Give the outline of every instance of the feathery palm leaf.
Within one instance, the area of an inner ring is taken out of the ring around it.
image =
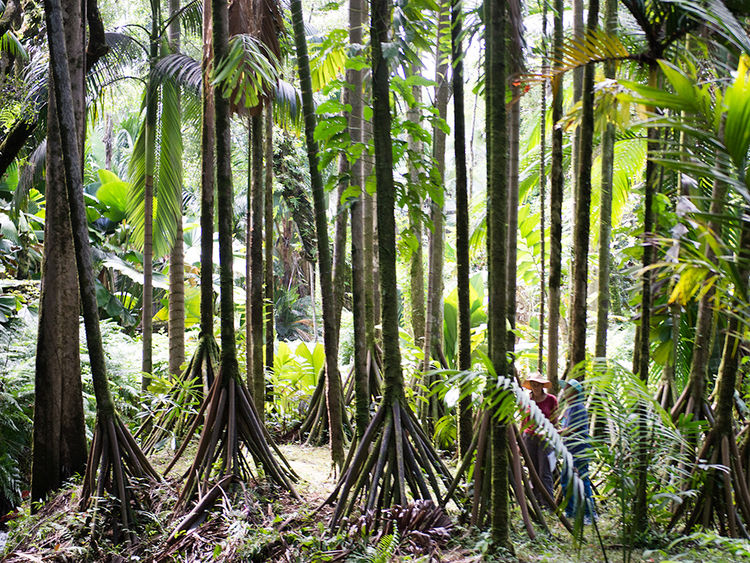
[[[177,223],[181,219],[182,181],[181,157],[182,153],[182,136],[178,126],[180,122],[180,112],[176,85],[171,81],[166,81],[161,85],[160,108],[156,131],[158,147],[155,162],[153,228],[153,242],[154,256],[162,256],[168,252],[173,241]],[[143,248],[145,221],[145,199],[144,195],[146,171],[145,166],[146,154],[145,137],[146,125],[144,119],[134,145],[130,166],[130,177],[131,187],[128,206],[128,219],[133,227],[134,242],[139,248]]]
[[[0,53],[6,52],[12,56],[24,61],[28,60],[28,54],[20,41],[13,32],[9,30],[4,33],[0,38]]]
[[[750,55],[750,37],[735,16],[721,0],[709,0],[705,2],[696,2],[692,0],[665,0],[678,5],[682,9],[707,26],[730,44]]]
[[[218,62],[214,73],[213,84],[219,87],[223,96],[229,99],[234,105],[249,109],[258,106],[262,96],[273,88],[277,81],[279,64],[277,57],[262,43],[254,37],[248,34],[240,34],[232,37],[228,54],[224,60]]]
[[[166,55],[158,60],[154,67],[153,77],[158,84],[170,80],[179,85],[182,89],[196,96],[200,96],[202,89],[202,76],[201,63],[188,55],[178,53]]]
[[[171,15],[163,24],[163,29],[167,30],[173,21],[179,20],[181,26],[186,32],[200,36],[202,32],[203,10],[203,3],[199,0],[191,0],[190,2]]]

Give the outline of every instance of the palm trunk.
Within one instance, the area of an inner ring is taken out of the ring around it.
[[[248,193],[249,201],[248,209],[250,216],[248,223],[249,267],[249,307],[247,311],[249,322],[249,331],[247,359],[248,379],[258,414],[262,423],[264,417],[265,387],[263,347],[263,254],[262,250],[263,238],[263,123],[262,114],[250,117],[251,175],[251,180]]]
[[[654,260],[653,227],[653,195],[659,189],[656,164],[653,159],[658,150],[658,129],[649,127],[648,134],[646,176],[644,191],[643,249],[642,266],[641,316],[639,329],[635,344],[634,363],[635,372],[643,383],[648,383],[650,352],[650,329],[652,285],[650,267]],[[649,461],[648,448],[648,429],[644,413],[639,413],[637,454],[638,458],[636,470],[636,486],[633,516],[633,534],[635,538],[641,537],[648,529],[647,483]],[[649,84],[653,87],[657,87],[658,77],[658,67],[655,62],[649,65]]]
[[[505,103],[506,77],[506,21],[505,6],[496,2],[485,3],[486,38],[485,42],[486,82],[487,181],[488,309],[491,313],[488,319],[488,332],[489,354],[497,376],[505,376],[507,372],[506,357],[507,333],[506,329],[507,217],[508,193],[507,178],[507,125]],[[491,529],[493,544],[501,548],[510,547],[509,532],[508,480],[507,431],[506,425],[497,423],[492,427],[492,457],[491,484],[492,488],[491,511]],[[495,390],[490,384],[487,392],[491,397]]]
[[[336,196],[336,203],[337,211],[335,219],[333,265],[333,281],[335,321],[335,334],[338,346],[342,312],[344,301],[346,270],[346,248],[347,238],[348,208],[340,203],[349,183],[350,167],[347,158],[342,155],[339,159],[339,166],[338,171],[339,177],[346,179],[339,182]],[[349,90],[345,87],[343,95],[345,104],[349,102]]]
[[[355,415],[357,438],[361,440],[369,422],[370,395],[367,362],[368,347],[366,321],[366,284],[367,268],[365,260],[364,220],[365,192],[362,159],[357,159],[351,166],[351,185],[360,187],[361,193],[353,202],[351,208],[351,238],[352,288],[354,331],[354,355]],[[363,136],[363,72],[349,69],[346,80],[352,87],[351,105],[352,109],[348,116],[348,127],[352,143],[362,142]],[[362,0],[349,0],[349,40],[352,45],[361,45],[363,40],[363,26],[366,14],[366,3]]]
[[[561,128],[555,126],[563,115],[563,102],[562,75],[558,74],[559,78],[552,79],[552,124],[553,122],[551,157],[550,190],[550,254],[549,299],[548,358],[548,377],[551,383],[552,392],[558,392],[559,336],[561,280],[562,260],[562,208],[564,181],[563,164],[563,133]],[[564,4],[562,0],[555,0],[553,60],[556,72],[562,67],[563,15]]]
[[[409,229],[417,243],[413,246],[409,260],[410,270],[410,306],[412,330],[415,346],[423,348],[425,329],[425,307],[422,228],[421,207],[420,205],[420,214],[409,213]],[[422,99],[421,86],[416,85],[411,88],[415,100],[413,106],[408,109],[406,118],[417,126],[420,122],[420,106]],[[410,131],[408,135],[409,150],[414,154],[421,154],[423,150],[422,142]],[[417,168],[410,162],[409,169],[409,177],[412,184],[417,185],[419,181]],[[418,74],[418,69],[415,64],[412,68],[414,73]]]
[[[442,340],[443,336],[443,277],[444,255],[444,225],[443,208],[431,200],[429,204],[430,216],[433,226],[429,244],[429,252],[425,352],[425,363],[435,358],[442,366],[444,363]],[[436,72],[435,107],[440,118],[446,119],[449,94],[448,70],[450,61],[440,47],[440,39],[436,50],[437,67]],[[437,127],[433,131],[433,156],[441,179],[445,178],[445,156],[446,134]],[[450,32],[450,5],[447,0],[441,0],[437,34],[439,38]]]
[[[585,66],[583,77],[582,110],[581,124],[579,128],[580,134],[578,173],[578,180],[576,190],[576,218],[574,236],[573,290],[571,309],[571,347],[569,356],[571,369],[586,360],[587,296],[589,237],[590,231],[591,170],[594,136],[594,79],[595,65],[591,63]],[[597,28],[599,0],[591,0],[588,9],[587,30],[590,34]]]
[[[204,49],[202,62],[203,84],[201,150],[202,159],[201,178],[201,279],[201,334],[203,338],[213,338],[213,320],[214,304],[213,281],[213,251],[215,160],[215,118],[214,95],[210,77],[212,70],[212,57],[210,36],[211,24],[211,0],[204,0],[203,13],[203,36]],[[210,386],[211,381],[203,382],[207,391]]]
[[[182,215],[182,194],[178,193],[180,200],[176,206],[180,211],[177,222],[174,243],[170,252],[169,285],[169,320],[168,327],[169,349],[169,372],[175,376],[179,375],[181,367],[185,360],[185,305],[184,282],[184,261]],[[180,20],[175,15],[180,9],[179,0],[170,0],[169,5],[170,17],[174,17],[168,29],[170,48],[173,53],[179,52],[180,46]],[[180,102],[179,86],[176,92],[178,107]],[[181,158],[178,162],[178,166],[182,167]],[[181,123],[176,126],[181,127]]]
[[[74,474],[83,472],[86,464],[86,443],[79,358],[78,283],[75,262],[70,259],[74,252],[60,133],[57,117],[59,111],[50,76],[47,132],[45,241],[36,354],[31,489],[31,499],[36,501],[44,498]],[[81,25],[83,8],[81,0],[66,0],[64,10],[64,29],[66,45],[66,57],[70,66],[72,94],[74,101],[75,121],[79,151],[83,148],[85,110],[84,73],[84,31]],[[83,161],[77,160],[74,164],[81,170]]]
[[[509,327],[507,339],[507,351],[514,357],[516,317],[517,263],[519,189],[518,183],[519,163],[520,111],[520,100],[511,106],[508,116],[508,216],[507,266],[506,283],[506,311]],[[520,94],[519,88],[511,85],[511,99],[517,99]],[[511,364],[508,371],[512,373],[513,369]],[[518,72],[517,67],[513,72]]]
[[[66,185],[77,267],[81,301],[97,411],[97,426],[94,437],[94,442],[102,439],[111,446],[111,453],[106,451],[105,456],[109,461],[102,469],[100,476],[101,490],[108,487],[108,493],[118,499],[116,512],[121,525],[115,532],[115,538],[122,532],[126,533],[129,540],[135,539],[130,529],[130,488],[125,488],[123,456],[130,459],[130,477],[141,478],[148,476],[157,480],[159,478],[126,429],[117,418],[107,379],[105,358],[99,323],[91,248],[88,236],[88,225],[83,195],[81,158],[69,69],[63,28],[62,11],[59,0],[46,0],[45,5],[45,15],[55,98],[58,102],[56,116],[59,127],[62,150],[62,157],[67,180]],[[87,502],[94,489],[102,448],[92,447],[92,454],[87,465],[82,500]],[[121,441],[127,442],[129,446],[127,453],[119,447]]]
[[[612,201],[612,195],[614,160],[615,127],[613,123],[608,123],[602,137],[602,161],[600,207],[599,252],[597,311],[595,354],[595,358],[606,358],[607,352],[607,339],[608,317],[610,303],[609,274]],[[617,3],[613,0],[605,0],[605,30],[612,35],[616,32],[617,24]],[[604,66],[605,78],[614,79],[616,74],[616,68],[614,62],[606,62]]]
[[[546,129],[547,111],[547,81],[545,80],[542,85],[541,91],[540,126],[540,151],[539,174],[540,200],[540,230],[542,234],[540,241],[540,281],[539,292],[540,296],[539,309],[539,323],[537,361],[537,371],[541,374],[545,374],[544,349],[545,323],[546,289],[546,210],[547,203],[546,198],[546,149],[547,133]],[[545,1],[542,12],[542,30],[541,34],[543,63],[542,68],[542,74],[547,75],[549,71],[547,45],[547,19],[548,7]]]
[[[145,168],[144,191],[144,235],[143,264],[144,276],[142,306],[142,320],[141,324],[142,332],[142,390],[146,391],[150,383],[150,376],[152,372],[152,329],[153,307],[153,215],[154,183],[156,151],[156,133],[158,102],[158,88],[154,82],[149,80],[146,86],[147,94],[145,125]],[[150,68],[155,64],[159,49],[158,36],[159,32],[158,28],[160,8],[158,2],[151,0],[151,17],[152,25],[150,39]]]
[[[470,269],[469,238],[469,202],[467,188],[467,168],[466,163],[463,58],[462,31],[463,17],[461,0],[453,0],[451,7],[451,30],[453,74],[452,79],[454,107],[454,139],[456,170],[456,239],[458,306],[458,370],[470,370],[472,365],[471,352],[470,291],[469,279]],[[458,438],[460,455],[461,459],[466,455],[473,438],[472,402],[464,387],[462,395],[467,394],[459,401],[458,412]]]
[[[231,138],[229,101],[224,98],[218,90],[214,88],[213,95],[214,103],[216,146],[216,173],[218,221],[220,294],[221,376],[225,382],[238,377],[239,371],[236,354],[234,316],[234,300],[233,295],[234,285],[232,244],[233,216],[233,194],[231,160]],[[228,14],[226,0],[212,0],[212,15],[214,60],[221,61],[228,55]]]
[[[318,257],[323,307],[324,341],[326,360],[327,394],[329,431],[333,464],[340,469],[344,462],[343,441],[342,410],[341,405],[343,397],[339,373],[331,265],[325,197],[322,178],[318,169],[318,152],[317,143],[314,138],[315,120],[310,71],[301,5],[301,0],[291,0],[291,7],[302,95],[308,158],[310,166],[311,182],[314,203],[318,250]]]
[[[265,258],[264,263],[265,281],[264,304],[265,326],[265,369],[270,373],[274,366],[274,348],[275,336],[274,313],[274,279],[273,260],[274,228],[273,214],[273,106],[270,102],[267,107],[265,122],[265,189],[264,212]],[[272,395],[273,390],[269,381],[266,385],[266,395]]]

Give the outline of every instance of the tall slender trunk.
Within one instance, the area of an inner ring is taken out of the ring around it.
[[[454,107],[454,141],[456,168],[456,247],[458,306],[458,370],[470,370],[472,366],[471,349],[470,295],[469,212],[469,202],[467,188],[467,171],[466,158],[463,59],[462,31],[463,19],[461,0],[453,0],[451,6],[451,35],[453,74],[452,79]],[[466,455],[473,438],[472,404],[471,397],[464,387],[458,407],[458,439],[461,458]]]
[[[264,289],[265,359],[265,369],[270,373],[274,366],[274,348],[275,336],[274,313],[274,281],[273,258],[274,230],[273,211],[273,105],[270,101],[266,109],[265,123],[265,157],[264,161],[265,181],[264,220],[265,229],[264,233],[265,243],[264,270],[265,274]],[[266,395],[272,394],[273,390],[267,382],[266,387]]]
[[[41,500],[74,474],[83,472],[86,464],[86,445],[79,352],[79,308],[78,281],[75,264],[71,257],[74,251],[62,150],[62,142],[57,118],[58,106],[50,73],[47,131],[45,240],[36,355],[31,488],[32,501]],[[66,0],[63,8],[66,55],[69,66],[79,154],[82,154],[85,117],[84,56],[84,4],[79,0]],[[79,159],[75,164],[81,170],[84,164]]]
[[[545,80],[542,85],[541,93],[540,140],[539,184],[540,188],[540,229],[541,233],[540,244],[540,283],[539,324],[537,360],[537,371],[541,374],[545,374],[544,351],[545,321],[546,289],[546,204],[546,146],[547,94],[547,81]],[[547,45],[547,22],[548,6],[545,1],[542,12],[542,30],[541,34],[542,48],[542,74],[546,75],[549,71]]]
[[[201,214],[200,218],[201,234],[201,273],[200,277],[201,291],[200,328],[203,337],[213,337],[213,314],[214,310],[213,275],[214,192],[215,178],[215,118],[214,95],[210,77],[212,73],[211,24],[211,0],[204,0],[203,11],[203,48],[202,63],[203,85],[201,143]],[[207,390],[212,382],[207,381],[203,383]]]
[[[180,211],[176,226],[175,239],[170,253],[169,284],[169,320],[168,327],[169,349],[169,371],[174,375],[179,375],[181,366],[185,360],[185,305],[184,282],[184,262],[182,212],[182,195],[180,190],[178,197],[177,207]],[[170,49],[174,54],[180,51],[180,18],[174,17],[180,8],[179,0],[169,0],[169,16],[174,18],[169,26],[168,33]],[[180,97],[179,86],[176,86],[177,103],[180,104]],[[177,165],[182,166],[180,158]]]
[[[215,88],[213,92],[215,120],[217,208],[218,220],[220,295],[221,375],[225,381],[240,376],[236,353],[234,317],[234,299],[233,295],[234,285],[232,244],[233,218],[233,191],[231,161],[231,145],[230,112],[229,101]],[[212,16],[214,60],[220,61],[228,55],[228,13],[226,0],[212,0]]]
[[[642,282],[640,311],[641,315],[639,332],[635,344],[634,364],[635,372],[643,383],[648,383],[650,352],[650,331],[652,284],[652,272],[650,268],[656,255],[653,240],[653,195],[658,189],[657,167],[654,158],[658,150],[658,128],[649,128],[648,133],[646,173],[644,189],[643,218],[643,229]],[[647,482],[649,461],[647,420],[644,413],[639,413],[637,454],[638,460],[636,471],[636,487],[633,517],[633,531],[636,538],[642,536],[648,528]],[[649,85],[656,88],[658,81],[658,65],[653,61],[649,66]]]
[[[715,430],[722,436],[732,437],[733,408],[735,403],[734,399],[739,363],[742,352],[741,347],[743,339],[738,314],[730,314],[726,330],[722,356],[717,383],[717,400]],[[740,214],[741,227],[739,236],[737,258],[739,262],[737,270],[740,284],[747,288],[750,257],[750,208],[744,207],[744,213]],[[742,292],[735,288],[733,297],[734,307],[742,307],[741,300],[739,296]]]
[[[444,362],[442,341],[443,335],[443,277],[444,255],[444,220],[442,207],[432,200],[429,202],[430,216],[433,226],[429,244],[428,287],[427,294],[426,333],[425,356],[425,362],[429,362],[430,358],[437,359],[441,364]],[[450,0],[441,0],[437,34],[438,42],[436,49],[436,71],[435,106],[439,117],[445,119],[447,115],[447,107],[450,94],[448,76],[450,59],[440,48],[441,38],[450,32]],[[433,132],[433,147],[432,154],[437,166],[439,176],[441,180],[445,178],[445,158],[446,134],[436,126]]]
[[[415,345],[421,348],[424,344],[425,326],[425,306],[422,229],[421,206],[420,204],[419,214],[409,211],[409,229],[417,242],[412,249],[409,261],[410,267],[410,308],[412,329]],[[416,85],[411,88],[415,101],[413,106],[407,110],[407,119],[417,126],[421,120],[421,114],[420,105],[422,101],[422,86]],[[408,137],[409,151],[415,154],[421,154],[423,150],[422,142],[410,130]],[[415,186],[419,181],[419,170],[410,162],[409,169],[410,182]],[[419,68],[413,64],[412,71],[417,75]]]
[[[146,84],[147,95],[145,123],[145,168],[144,191],[144,238],[143,259],[144,281],[143,285],[142,312],[142,390],[146,391],[151,381],[152,365],[152,328],[153,306],[153,216],[154,182],[156,159],[156,134],[158,103],[158,86],[150,79]],[[158,41],[160,14],[160,4],[155,0],[151,0],[151,21],[152,25],[149,39],[150,51],[149,65],[151,69],[155,65],[158,54],[159,45]]]
[[[88,226],[83,195],[81,156],[74,112],[74,106],[68,60],[62,26],[62,10],[58,0],[45,0],[45,11],[50,52],[50,64],[58,110],[56,116],[59,126],[63,162],[67,181],[65,182],[70,210],[70,214],[85,330],[98,416],[104,418],[114,416],[115,409],[107,379],[105,358],[99,323],[91,247],[88,236]]]
[[[611,227],[613,177],[614,165],[615,124],[608,122],[602,137],[601,157],[602,161],[600,207],[599,253],[597,312],[595,347],[595,358],[606,358],[607,352],[607,339],[608,317],[610,303],[609,274]],[[616,33],[617,27],[617,2],[613,0],[605,0],[605,31],[610,34]],[[616,75],[616,66],[614,62],[610,61],[604,63],[604,73],[606,78],[614,79]]]
[[[395,205],[395,188],[393,180],[393,159],[392,154],[389,73],[388,64],[382,53],[382,45],[389,40],[390,16],[388,0],[372,0],[371,7],[373,121],[377,194],[377,208],[379,269],[382,304],[382,327],[384,358],[384,404],[404,401],[403,379],[398,331],[398,301],[396,277],[396,245],[394,209]]]
[[[508,192],[507,179],[507,124],[505,104],[506,76],[506,20],[505,5],[498,2],[485,3],[486,38],[485,43],[486,83],[487,183],[488,307],[490,314],[488,320],[489,355],[498,376],[505,376],[507,372],[506,359],[507,332],[506,328],[507,218]],[[509,531],[507,428],[505,424],[495,423],[492,428],[492,475],[491,523],[493,543],[498,547],[509,547]],[[488,394],[494,393],[494,387],[489,385]]]
[[[333,280],[335,323],[335,334],[338,343],[341,323],[341,316],[344,303],[346,268],[346,250],[349,209],[340,202],[350,182],[350,166],[347,157],[343,155],[339,157],[338,170],[339,177],[344,178],[339,183],[336,195],[336,210],[333,247]],[[348,88],[344,88],[343,101],[345,105],[350,103],[350,92]]]
[[[506,290],[506,311],[509,327],[506,346],[511,358],[511,364],[507,370],[512,373],[513,369],[512,364],[514,356],[516,320],[517,262],[519,187],[519,148],[520,126],[520,99],[510,107],[508,115],[508,223]],[[517,99],[520,95],[520,89],[516,86],[510,86],[511,99]],[[512,72],[519,72],[519,68],[512,68]]]
[[[376,313],[375,300],[375,263],[377,259],[375,254],[374,237],[375,224],[374,219],[374,197],[363,189],[363,218],[364,262],[365,266],[364,279],[365,303],[365,324],[367,347],[372,355],[375,350],[375,329],[376,319],[380,316]],[[372,161],[368,158],[364,158],[362,164],[363,168],[362,172],[363,182],[369,178],[372,172],[373,166]],[[372,136],[371,123],[363,120],[362,133],[362,142],[367,143]]]
[[[248,381],[260,420],[264,420],[265,386],[263,348],[263,254],[262,250],[263,238],[263,149],[263,119],[261,113],[250,118],[250,184],[248,188],[249,205],[248,210],[249,214],[248,227],[249,262],[248,295],[249,301],[247,310],[249,331],[247,358]]]
[[[582,115],[580,129],[578,180],[576,188],[576,208],[573,253],[574,257],[573,268],[573,290],[571,308],[571,346],[569,357],[571,369],[586,359],[587,297],[589,238],[590,232],[591,175],[594,135],[594,79],[595,65],[591,62],[585,67],[583,75]],[[590,0],[588,9],[587,32],[591,33],[597,28],[599,0]]]
[[[332,265],[329,245],[328,226],[322,178],[318,169],[318,147],[314,137],[315,119],[310,70],[301,4],[301,0],[291,0],[291,7],[297,57],[301,86],[308,158],[310,166],[311,184],[314,203],[318,250],[318,257],[323,308],[324,342],[326,361],[327,394],[329,429],[329,434],[333,463],[340,469],[344,462],[342,414],[342,395],[341,382],[338,367],[338,356],[332,281]]]
[[[554,32],[553,59],[556,76],[552,81],[552,136],[550,184],[550,260],[549,293],[548,364],[548,377],[551,382],[552,392],[558,392],[559,336],[562,259],[562,208],[564,181],[563,164],[563,133],[561,128],[555,126],[563,116],[563,103],[562,74],[557,74],[562,65],[563,25],[563,16],[564,4],[563,0],[554,0]]]
[[[354,337],[355,416],[357,436],[361,440],[369,422],[370,394],[367,367],[367,354],[368,348],[366,322],[366,294],[365,283],[367,266],[365,261],[364,216],[365,196],[362,158],[357,160],[351,164],[351,184],[360,188],[361,192],[354,200],[351,207],[351,246]],[[362,142],[363,136],[363,72],[348,68],[346,80],[352,87],[350,99],[352,108],[348,115],[348,129],[352,143]],[[363,26],[366,15],[366,3],[362,0],[349,0],[349,40],[351,45],[361,45],[363,40]]]

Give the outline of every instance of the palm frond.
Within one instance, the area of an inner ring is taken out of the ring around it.
[[[0,52],[6,52],[12,56],[22,61],[28,60],[28,54],[20,41],[12,31],[8,30],[0,38]]]
[[[167,80],[171,80],[187,91],[199,97],[202,90],[202,74],[201,63],[188,55],[178,53],[164,56],[155,64],[152,76],[157,82],[162,83]]]
[[[247,109],[254,108],[258,106],[263,95],[274,87],[278,78],[279,63],[275,55],[271,52],[257,39],[247,34],[242,34],[233,36],[230,42],[230,48],[226,58],[217,64],[214,73],[213,84],[219,87],[223,96],[229,99],[234,106]]]
[[[301,94],[297,88],[289,82],[279,79],[276,84],[274,90],[275,99],[274,102],[274,117],[277,124],[284,127],[290,125],[298,131],[300,129],[302,121],[302,111]]]
[[[163,29],[168,29],[171,23],[175,20],[179,20],[181,27],[189,33],[201,36],[202,32],[203,10],[203,3],[199,0],[192,0],[169,17],[163,24]]]
[[[158,136],[160,147],[158,155],[158,182],[156,188],[157,212],[154,219],[155,242],[154,247],[155,255],[160,256],[168,253],[173,243],[178,221],[182,221],[182,165],[183,145],[182,140],[180,107],[178,89],[174,83],[168,82],[162,85],[161,108],[161,113],[159,121]]]
[[[89,95],[88,105],[94,106],[94,102],[100,98],[108,86],[125,78],[138,76],[142,74],[141,69],[147,61],[143,45],[130,35],[114,32],[107,32],[104,37],[109,48],[108,52],[96,62],[87,74],[87,91]]]
[[[665,0],[665,3],[671,3],[693,16],[696,20],[707,26],[730,44],[739,50],[750,55],[750,37],[735,16],[721,0],[709,0],[705,2],[697,2],[693,0]]]

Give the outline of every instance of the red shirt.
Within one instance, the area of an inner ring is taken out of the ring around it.
[[[535,401],[539,408],[551,422],[553,419],[558,405],[558,401],[554,394],[546,393],[545,398],[541,401]],[[523,425],[525,434],[535,434],[535,426],[528,414],[524,416]]]

